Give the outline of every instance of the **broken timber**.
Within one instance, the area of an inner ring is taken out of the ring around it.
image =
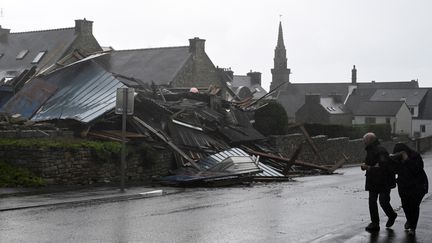
[[[248,152],[252,154],[257,155],[268,158],[272,159],[286,162],[291,164],[294,165],[316,169],[322,170],[329,173],[333,173],[337,168],[331,167],[333,168],[330,168],[323,166],[318,165],[298,160],[293,160],[286,158],[270,154],[260,152],[252,150],[253,149],[247,149],[247,153]],[[338,162],[337,165],[339,164]]]
[[[176,152],[185,159],[196,169],[200,171],[201,169],[195,162],[195,161],[186,154],[175,145],[171,140],[167,138],[167,136],[160,131],[155,129],[137,117],[135,116],[132,118],[138,123],[143,126],[151,132],[157,136],[163,141],[167,144]]]

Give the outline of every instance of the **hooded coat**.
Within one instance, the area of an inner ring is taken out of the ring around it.
[[[397,179],[398,189],[400,193],[408,194],[412,193],[421,194],[426,194],[428,191],[428,179],[426,174],[424,170],[424,163],[420,154],[410,148],[405,144],[399,143],[395,145],[393,152],[394,154],[402,151],[406,152],[408,156],[407,160],[404,161],[400,159],[398,160],[394,160],[395,170],[398,175]]]

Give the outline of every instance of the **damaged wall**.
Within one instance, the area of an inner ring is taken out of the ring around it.
[[[11,164],[27,168],[36,174],[46,180],[47,184],[68,185],[86,184],[111,182],[120,180],[120,159],[103,160],[97,157],[95,152],[87,148],[70,149],[58,148],[42,148],[34,146],[23,148],[22,146],[4,145],[0,145],[0,158],[5,161]],[[142,155],[135,153],[127,157],[127,169],[126,174],[128,182],[146,182],[150,181],[151,177],[156,175],[167,175],[169,170],[173,167],[173,160],[171,151],[160,149],[152,157],[152,161],[144,159]]]
[[[327,136],[321,135],[312,138],[324,161],[316,164],[328,165],[332,165],[343,158],[342,153],[348,157],[348,164],[358,164],[362,162],[366,155],[362,139],[349,140],[347,137],[335,138],[328,139]],[[294,152],[298,145],[304,141],[305,141],[303,134],[288,134],[290,135],[274,136],[270,136],[269,139],[271,143],[287,156],[290,157]],[[305,142],[303,149],[298,158],[300,160],[308,162],[315,162],[315,154],[309,144]],[[420,151],[425,152],[432,148],[432,137],[428,137],[427,139],[418,140]],[[390,152],[392,151],[394,146],[398,141],[386,141],[381,144]],[[416,141],[403,141],[414,149],[417,146]]]

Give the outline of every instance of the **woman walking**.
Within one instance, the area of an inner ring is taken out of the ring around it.
[[[408,232],[409,235],[414,235],[419,217],[420,208],[420,204],[424,196],[428,191],[428,179],[424,169],[424,164],[421,155],[407,146],[406,144],[401,143],[397,143],[394,148],[392,156],[395,166],[396,173],[398,174],[397,181],[399,195],[401,199],[402,207],[405,213],[407,221],[405,224],[405,228]]]

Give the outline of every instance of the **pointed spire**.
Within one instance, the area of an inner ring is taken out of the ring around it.
[[[278,37],[277,48],[280,47],[285,48],[284,44],[283,35],[282,24],[280,20],[279,26]]]

